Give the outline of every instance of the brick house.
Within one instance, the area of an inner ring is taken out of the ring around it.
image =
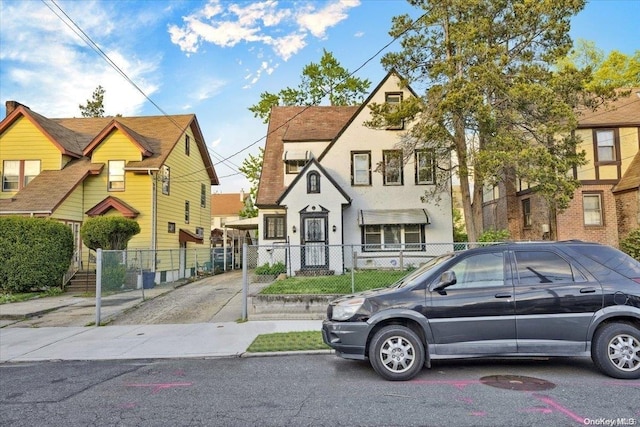
[[[620,240],[632,230],[640,227],[640,89],[633,89],[631,93],[594,111],[585,112],[579,116],[579,124],[575,132],[582,138],[577,150],[585,150],[587,163],[573,171],[574,176],[581,182],[581,186],[576,190],[568,208],[554,219],[542,198],[534,193],[523,183],[513,177],[484,192],[483,207],[484,229],[508,229],[513,240],[536,240],[547,239],[555,234],[557,240],[577,239],[598,242],[617,247]]]

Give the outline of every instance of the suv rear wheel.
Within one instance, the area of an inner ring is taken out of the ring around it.
[[[635,379],[640,378],[640,330],[636,327],[627,323],[613,323],[602,327],[596,332],[592,345],[592,358],[595,365],[603,372],[611,377],[623,379]]]
[[[370,362],[375,371],[385,379],[395,381],[402,381],[411,379],[421,371],[424,363],[425,352],[423,343],[416,333],[404,326],[396,325],[390,325],[379,330],[374,336],[370,344],[369,355]]]

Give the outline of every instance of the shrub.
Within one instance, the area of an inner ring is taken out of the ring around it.
[[[620,243],[620,248],[621,250],[637,260],[640,261],[640,228],[639,228],[629,233],[627,237],[623,239]]]
[[[138,223],[131,219],[120,217],[107,217],[101,216],[86,220],[83,224],[80,231],[83,242],[88,248],[95,250],[99,248],[106,250],[122,250],[126,249],[128,243],[131,238],[140,232],[140,227]]]
[[[500,230],[487,230],[482,233],[478,238],[478,242],[484,242],[488,243],[495,242],[507,241],[510,237],[510,232],[504,228]]]
[[[255,272],[256,275],[278,275],[286,272],[286,267],[283,262],[278,262],[271,265],[267,263],[261,266],[256,267]]]
[[[40,289],[61,285],[63,275],[68,269],[72,259],[74,247],[72,231],[69,227],[55,220],[14,216],[0,217],[0,259],[4,260],[0,264],[0,288],[6,292],[27,292],[33,289]]]

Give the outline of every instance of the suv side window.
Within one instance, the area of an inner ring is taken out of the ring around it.
[[[474,255],[465,258],[453,266],[450,270],[456,273],[456,284],[451,286],[450,289],[457,289],[487,287],[500,286],[504,286],[504,258],[502,252],[493,252]]]
[[[574,277],[573,270],[570,264],[554,252],[546,251],[516,251],[515,256],[517,267],[518,280],[520,285],[535,285],[544,284],[574,282]],[[576,271],[576,281],[582,282],[587,280],[580,272]]]

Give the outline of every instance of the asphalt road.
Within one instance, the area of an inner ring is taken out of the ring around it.
[[[360,426],[563,426],[589,425],[610,426],[636,425],[640,424],[640,381],[615,380],[601,375],[587,359],[440,362],[431,370],[425,370],[414,380],[407,382],[388,382],[379,378],[365,362],[347,361],[332,355],[296,355],[285,356],[200,360],[77,362],[55,362],[0,365],[0,425],[9,426]]]

